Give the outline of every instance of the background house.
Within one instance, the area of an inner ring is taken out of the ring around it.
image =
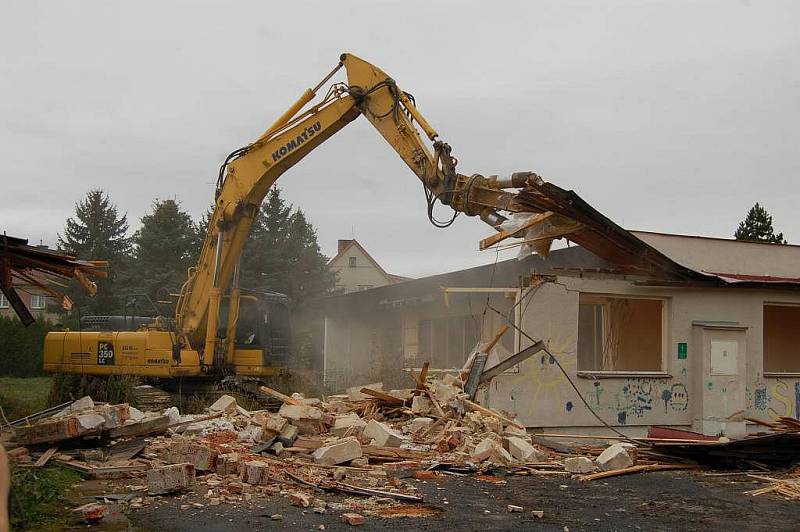
[[[35,318],[40,316],[52,321],[57,317],[55,314],[48,312],[48,306],[57,302],[55,298],[36,286],[13,278],[12,283],[24,304]],[[0,290],[0,317],[16,317],[16,314],[4,294]]]
[[[329,261],[329,268],[337,274],[337,282],[335,287],[338,292],[349,293],[397,283],[409,279],[407,278],[387,273],[356,239],[338,241],[338,254]]]
[[[328,299],[325,310],[324,380],[330,390],[381,380],[390,388],[410,385],[406,370],[429,360],[438,371],[459,369],[478,339],[488,339],[506,319],[519,328],[505,335],[495,355],[500,360],[542,338],[556,359],[540,353],[494,379],[479,398],[489,406],[516,412],[525,426],[591,432],[600,427],[592,411],[608,423],[637,436],[654,424],[687,427],[712,435],[740,436],[753,426],[745,418],[770,419],[800,415],[800,246],[767,244],[691,236],[625,231],[603,218],[604,241],[595,234],[585,244],[553,251],[546,260],[536,255]],[[593,220],[587,215],[582,222],[590,226]]]

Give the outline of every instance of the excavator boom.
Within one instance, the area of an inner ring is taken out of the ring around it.
[[[230,308],[236,309],[237,286],[231,287],[231,281],[236,278],[239,258],[260,205],[270,188],[283,173],[360,115],[364,115],[422,182],[425,188],[430,210],[435,199],[448,204],[456,211],[479,216],[493,227],[505,220],[496,210],[517,211],[513,195],[503,190],[496,179],[457,174],[449,146],[439,139],[437,133],[417,109],[411,96],[398,87],[394,80],[377,67],[351,54],[343,54],[338,65],[315,88],[306,90],[299,100],[253,143],[232,153],[221,170],[213,213],[197,266],[191,270],[189,279],[181,291],[176,314],[182,344],[202,352],[203,365],[211,366],[224,348],[219,342],[217,322],[222,295],[231,292],[232,300]],[[302,111],[313,99],[318,91],[342,66],[347,71],[347,84],[334,84],[321,100]],[[228,313],[228,332],[235,326],[236,311]],[[415,123],[422,129],[427,141],[423,139]]]

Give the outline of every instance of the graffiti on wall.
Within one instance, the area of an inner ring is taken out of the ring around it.
[[[789,385],[784,380],[779,378],[774,383],[770,392],[769,408],[766,411],[771,418],[776,419],[782,416],[793,416],[795,404],[797,401],[797,397],[791,397]],[[795,386],[795,394],[797,389]]]
[[[530,378],[529,384],[532,388],[531,413],[549,401],[554,401],[562,406],[565,412],[572,412],[574,408],[574,395],[571,391],[568,381],[558,366],[555,359],[546,353],[542,353],[531,359],[536,368],[527,374]],[[569,338],[556,339],[552,338],[548,342],[548,348],[554,355],[558,357],[558,361],[567,373],[574,373],[576,369],[577,359],[574,351],[570,351],[574,346],[574,341]]]
[[[616,413],[618,423],[622,425],[627,424],[631,418],[640,419],[652,412],[657,405],[659,400],[663,404],[664,412],[683,412],[688,409],[689,401],[689,395],[686,386],[682,383],[671,384],[660,379],[637,378],[628,380],[614,396],[614,403],[607,407]],[[596,385],[595,392],[599,399],[599,392]]]

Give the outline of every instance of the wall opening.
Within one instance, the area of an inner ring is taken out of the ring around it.
[[[578,371],[647,372],[661,372],[663,368],[665,301],[661,299],[630,298],[581,294],[579,304],[578,329]]]
[[[765,373],[800,373],[800,306],[780,305],[770,305],[763,306],[763,365]]]

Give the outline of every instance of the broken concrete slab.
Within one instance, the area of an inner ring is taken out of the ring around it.
[[[374,445],[381,447],[399,447],[403,441],[403,437],[396,431],[385,424],[372,419],[366,425],[362,433],[364,438],[374,440]]]
[[[578,456],[576,457],[570,457],[565,459],[564,466],[565,471],[575,474],[584,474],[593,472],[595,469],[595,465],[594,461],[587,457],[583,456]]]
[[[513,461],[513,457],[494,439],[490,437],[485,437],[475,448],[470,458],[475,462],[479,462],[487,460],[493,463],[500,464],[507,464]]]
[[[361,446],[356,438],[351,437],[339,440],[335,443],[318,448],[312,455],[316,463],[327,465],[336,465],[362,457],[362,451]]]
[[[540,462],[546,460],[547,454],[536,448],[523,438],[511,436],[505,439],[510,454],[516,459],[522,462]]]
[[[289,423],[288,419],[286,417],[279,414],[271,414],[266,416],[263,425],[263,429],[266,435],[270,437],[278,435]]]
[[[367,424],[355,412],[336,416],[334,423],[329,432],[334,435],[341,436],[345,434],[346,432],[351,431],[351,433],[357,432],[364,428]]]
[[[223,395],[208,408],[209,411],[213,413],[218,412],[223,412],[231,414],[235,413],[237,409],[238,404],[235,398],[227,394]]]
[[[601,471],[607,471],[626,468],[634,465],[634,461],[628,451],[628,445],[619,442],[613,444],[604,450],[596,459],[596,463]]]
[[[279,415],[294,422],[304,420],[319,421],[322,416],[321,410],[315,407],[304,405],[293,405],[284,403],[279,410]]]
[[[157,495],[171,493],[184,490],[193,485],[195,480],[195,470],[193,465],[189,463],[181,463],[152,469],[147,471],[147,477],[148,493],[152,495]]]

